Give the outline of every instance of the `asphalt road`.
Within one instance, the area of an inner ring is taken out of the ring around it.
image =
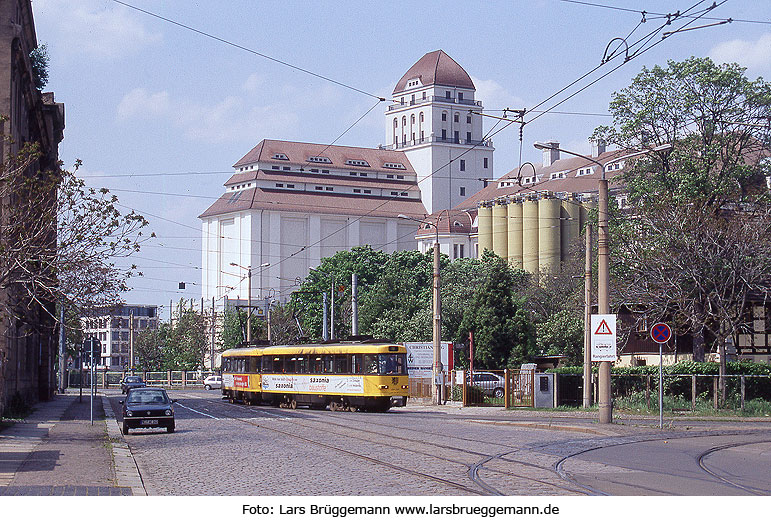
[[[149,495],[462,495],[767,495],[771,493],[771,423],[746,424],[734,431],[728,423],[712,429],[708,423],[695,428],[682,426],[663,431],[645,425],[600,427],[589,418],[551,417],[540,419],[498,409],[456,409],[415,406],[393,409],[387,413],[356,413],[234,405],[221,400],[219,391],[170,391],[178,401],[176,408],[177,431],[171,435],[160,429],[134,430],[126,438]],[[118,417],[119,391],[109,397]]]

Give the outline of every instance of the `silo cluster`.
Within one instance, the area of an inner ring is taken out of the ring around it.
[[[579,237],[587,218],[587,211],[596,204],[589,196],[575,193],[555,193],[546,191],[503,197],[492,201],[480,203],[478,211],[478,233],[479,255],[486,249],[490,249],[499,256],[507,259],[511,266],[533,273],[541,272],[552,273],[559,270],[561,260],[565,259],[570,244]]]

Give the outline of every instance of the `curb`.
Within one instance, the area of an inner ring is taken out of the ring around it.
[[[100,393],[106,419],[107,429],[111,450],[116,479],[116,485],[120,487],[130,487],[134,496],[148,496],[137,466],[130,449],[123,436],[107,396]]]

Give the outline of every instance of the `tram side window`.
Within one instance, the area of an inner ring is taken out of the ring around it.
[[[296,366],[297,358],[293,356],[287,356],[285,359],[285,372],[288,373],[295,373],[296,371]]]
[[[245,373],[246,371],[246,359],[244,358],[238,358],[236,361],[236,372],[241,373]]]
[[[272,357],[270,356],[262,356],[262,365],[261,372],[265,373],[269,373],[273,372],[273,366]]]
[[[362,373],[362,354],[354,354],[350,356],[351,358],[351,373],[358,374]]]
[[[253,373],[259,373],[260,371],[260,358],[258,357],[249,357],[248,360],[248,372]]]
[[[381,374],[406,374],[406,358],[405,354],[379,354],[379,358],[378,372]]]
[[[322,356],[310,356],[311,366],[311,372],[314,373],[319,374],[323,373],[323,360]]]
[[[272,360],[273,366],[273,372],[277,373],[281,373],[284,372],[283,357],[281,356],[273,356]]]
[[[364,374],[376,374],[378,371],[378,358],[376,354],[364,354],[362,358],[362,369]]]
[[[324,366],[324,373],[333,373],[334,371],[334,356],[330,355],[325,355],[323,360]]]
[[[350,373],[350,356],[341,354],[334,357],[334,373],[339,374],[346,374]]]
[[[296,356],[296,373],[308,373],[308,356]]]

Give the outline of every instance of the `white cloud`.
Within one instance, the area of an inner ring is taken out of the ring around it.
[[[186,138],[207,143],[221,143],[267,137],[279,138],[293,135],[298,128],[299,118],[294,112],[285,110],[280,104],[258,106],[250,103],[254,98],[226,95],[220,100],[209,103],[202,103],[174,97],[165,91],[152,93],[143,88],[136,88],[125,95],[118,105],[116,112],[119,121],[144,120],[163,121],[180,130]]]
[[[47,26],[46,37],[58,43],[56,52],[64,56],[85,56],[98,59],[112,59],[133,53],[147,46],[162,41],[162,34],[149,31],[139,20],[136,13],[123,6],[90,0],[80,0],[76,3],[69,0],[36,0],[33,4],[36,23]]]
[[[771,70],[771,33],[766,33],[759,37],[757,41],[749,41],[737,39],[721,43],[716,46],[710,51],[710,55],[713,60],[719,63],[737,63],[750,69],[762,71],[767,71]]]
[[[475,98],[481,101],[485,108],[495,109],[512,108],[520,108],[525,104],[523,99],[510,93],[507,89],[494,80],[483,80],[471,77],[476,89]]]

